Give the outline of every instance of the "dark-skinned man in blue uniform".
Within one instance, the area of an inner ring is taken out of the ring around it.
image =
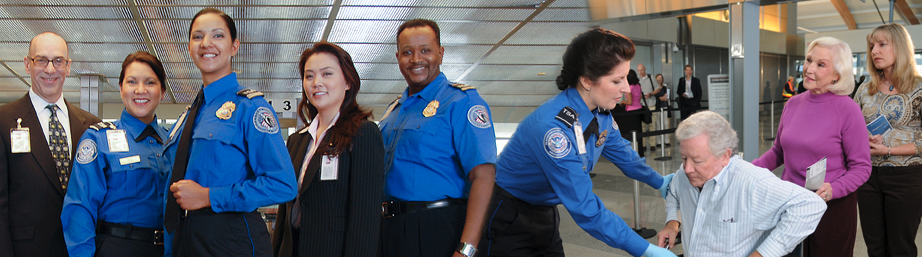
[[[439,69],[445,49],[440,45],[438,24],[429,20],[410,20],[398,28],[396,56],[402,73],[409,86],[402,95],[389,106],[380,123],[385,145],[386,176],[383,239],[384,256],[412,257],[417,256],[473,256],[477,248],[494,184],[496,152],[495,135],[488,106],[472,87],[449,82]]]

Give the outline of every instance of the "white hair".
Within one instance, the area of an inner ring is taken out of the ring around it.
[[[837,95],[850,95],[855,86],[852,59],[852,52],[848,44],[839,39],[831,37],[820,37],[811,42],[808,47],[807,50],[808,55],[816,47],[821,47],[831,51],[832,55],[831,63],[834,69],[840,78],[834,84],[829,86],[827,89]]]
[[[731,150],[731,154],[735,153],[738,148],[738,140],[736,131],[733,130],[729,122],[720,115],[711,111],[702,111],[692,115],[680,123],[676,131],[676,136],[679,141],[682,141],[696,137],[700,135],[708,135],[708,146],[712,154],[718,157],[727,149]]]

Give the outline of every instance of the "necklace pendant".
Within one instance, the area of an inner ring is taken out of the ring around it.
[[[893,91],[894,90],[894,86],[891,84],[889,88],[890,91]]]

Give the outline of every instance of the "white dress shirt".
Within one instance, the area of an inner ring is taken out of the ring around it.
[[[319,122],[313,122],[306,128],[311,136],[312,142],[311,140],[309,148],[305,156],[300,170],[300,174],[298,180],[298,184],[299,192],[305,175],[306,169],[312,158],[314,154],[319,147],[319,143],[323,140],[322,139],[336,123],[340,115],[338,111],[331,122],[323,133],[319,135],[317,133]],[[331,159],[334,166],[338,168],[338,156]]]
[[[718,175],[706,182],[700,190],[690,184],[683,168],[679,169],[671,182],[666,204],[667,220],[679,220],[677,212],[681,212],[684,253],[688,256],[743,257],[757,251],[764,256],[781,256],[790,252],[805,238],[814,231],[826,209],[826,204],[820,197],[802,187],[782,180],[766,169],[755,166],[734,155]]]
[[[66,104],[62,95],[56,102],[52,103],[47,102],[33,91],[29,89],[29,95],[40,124],[41,124],[43,134],[46,140],[47,145],[49,141],[49,120],[51,116],[51,111],[45,107],[50,104],[56,104],[59,108],[57,111],[57,116],[59,121],[64,128],[67,136],[67,140],[68,149],[73,149],[71,142],[73,138],[70,125],[69,114]]]

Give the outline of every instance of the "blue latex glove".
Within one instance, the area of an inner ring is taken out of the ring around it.
[[[664,248],[662,248],[652,244],[649,244],[642,256],[647,257],[676,257],[676,255],[670,251]]]
[[[665,199],[667,194],[668,188],[669,185],[672,179],[675,174],[673,174],[675,173],[664,176],[663,177],[663,183],[659,190],[663,198]]]

